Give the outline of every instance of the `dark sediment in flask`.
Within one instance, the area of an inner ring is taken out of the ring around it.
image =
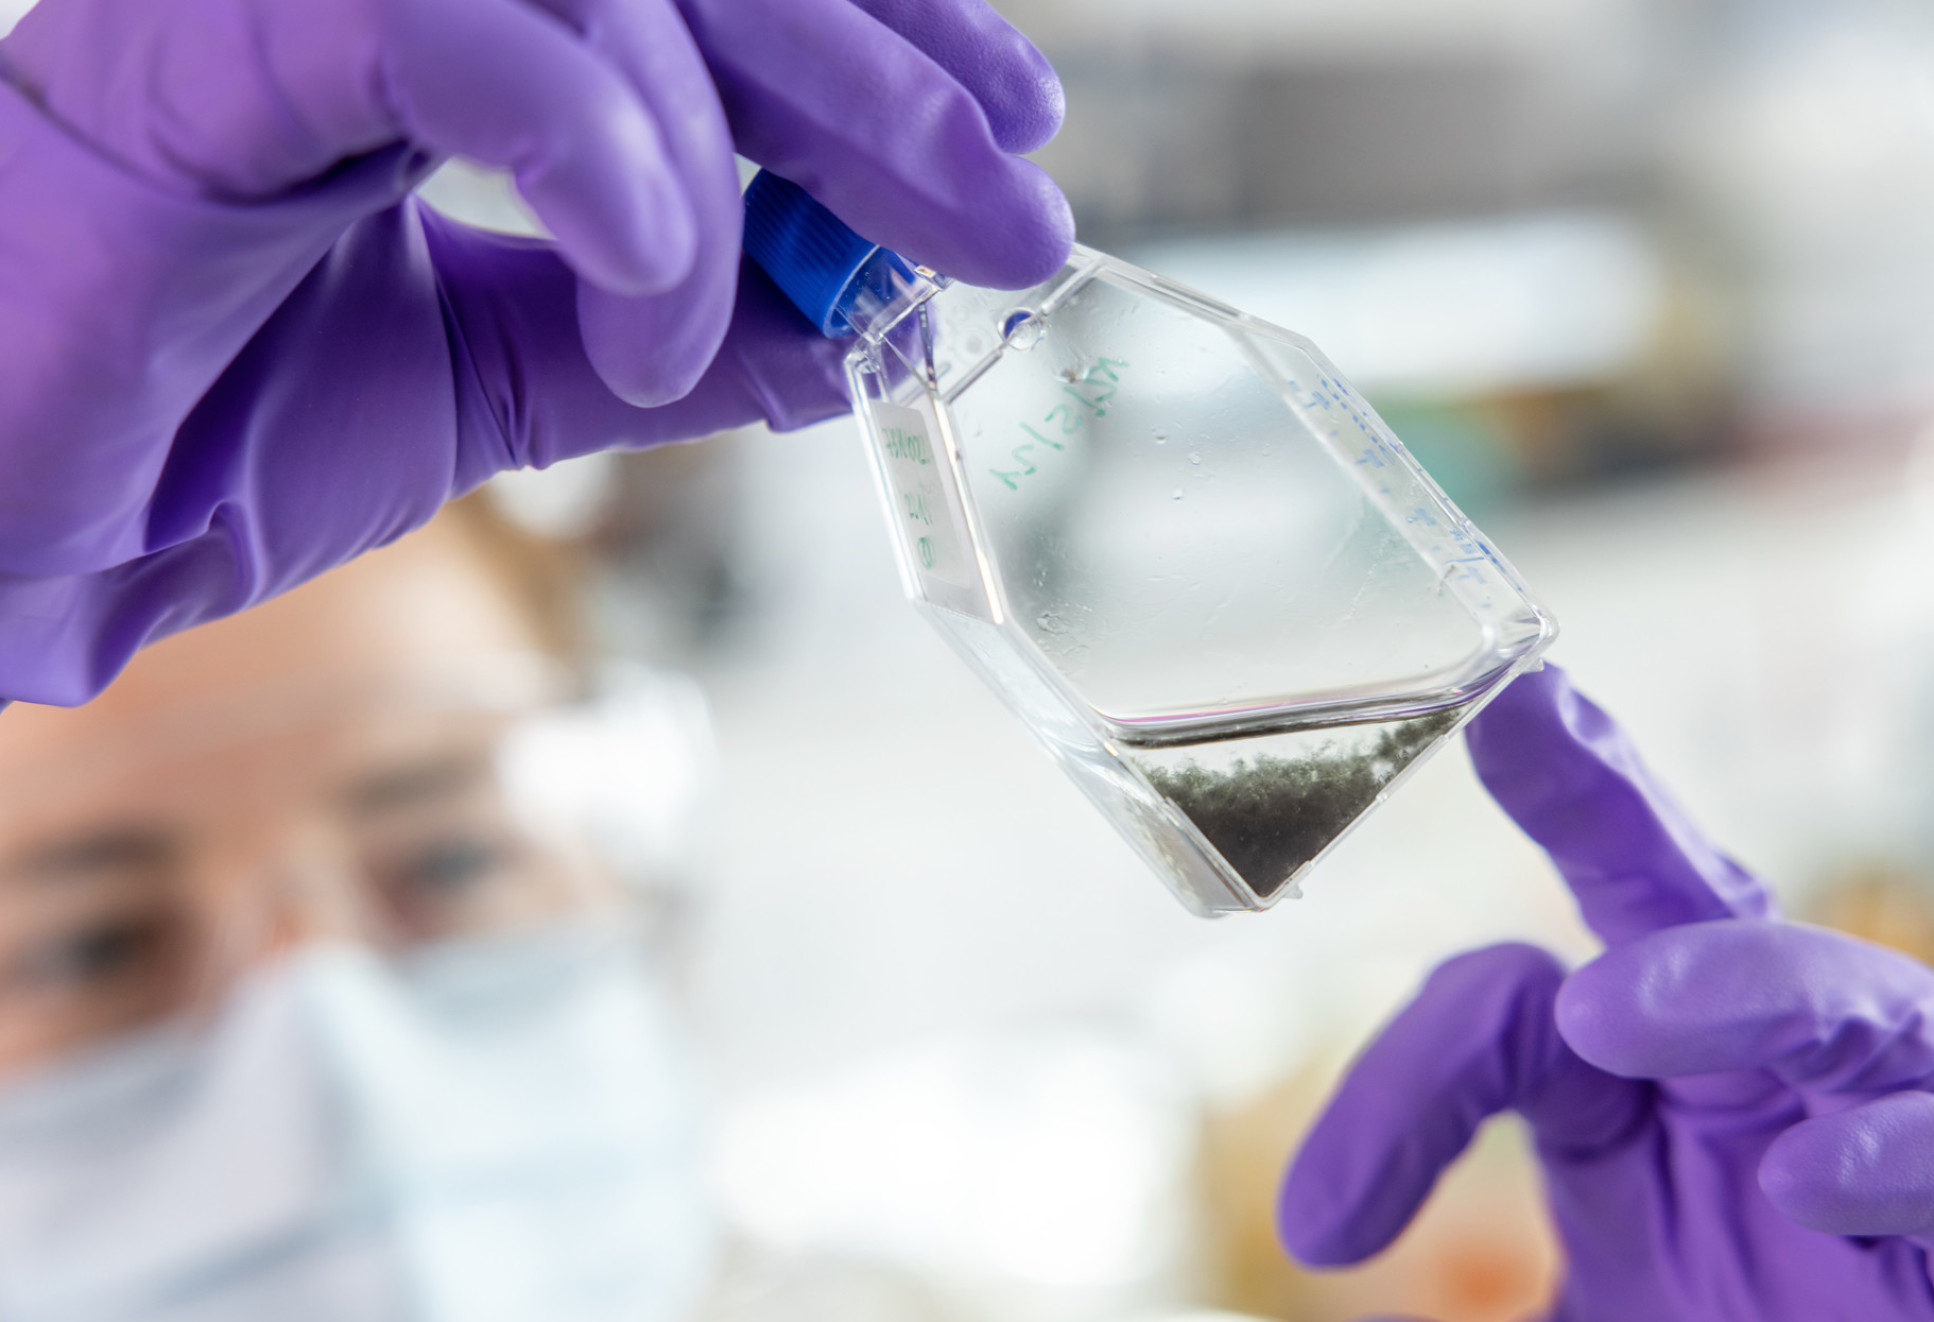
[[[1174,803],[1260,897],[1272,896],[1296,870],[1317,856],[1372,804],[1385,788],[1458,720],[1462,708],[1372,726],[1344,727],[1295,735],[1296,751],[1288,755],[1260,751],[1214,768],[1198,760],[1200,751],[1217,745],[1195,745],[1184,761],[1162,765],[1143,758],[1142,768],[1154,789]],[[1282,737],[1265,736],[1220,744],[1276,745]],[[1360,735],[1354,741],[1344,738],[1353,730]]]

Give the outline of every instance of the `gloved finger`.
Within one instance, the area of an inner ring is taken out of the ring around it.
[[[1768,1070],[1791,1086],[1817,1092],[1861,1092],[1925,1086],[1934,1076],[1934,971],[1903,955],[1838,933],[1796,924],[1733,919],[1669,929],[1617,947],[1572,975],[1558,998],[1557,1020],[1567,1042],[1590,1062],[1617,1075],[1661,1079],[1744,1070]]]
[[[1470,724],[1467,739],[1473,763],[1488,791],[1523,830],[1549,853],[1577,900],[1586,922],[1610,945],[1662,928],[1720,918],[1765,916],[1773,910],[1769,894],[1758,880],[1710,844],[1652,777],[1621,730],[1556,667],[1548,665],[1540,672],[1520,676]]]
[[[579,291],[579,320],[583,342],[602,379],[626,401],[641,406],[661,406],[691,390],[715,355],[730,323],[741,250],[742,206],[730,132],[709,72],[682,16],[670,0],[539,0],[583,36],[585,43],[619,70],[661,127],[666,151],[685,185],[696,219],[696,247],[689,274],[677,287],[646,299],[625,297],[592,281]]]
[[[434,152],[465,156],[509,171],[574,268],[600,286],[637,296],[662,291],[682,281],[692,267],[698,239],[693,206],[653,116],[620,72],[554,18],[517,0],[410,0],[394,7],[394,20],[405,29],[387,51],[385,91],[402,131]]]
[[[1759,1167],[1759,1185],[1775,1207],[1801,1225],[1827,1234],[1861,1236],[1934,1236],[1934,1096],[1924,1092],[1903,1092],[1795,1125],[1773,1141]]]
[[[1021,288],[1047,279],[1064,263],[1073,239],[1073,220],[1064,197],[1041,169],[1000,149],[980,102],[932,57],[848,0],[679,0],[712,73],[741,153],[804,187],[861,235],[961,280],[992,287]]]
[[[973,94],[985,112],[996,144],[1009,153],[1026,153],[1043,146],[1059,131],[1067,106],[1061,82],[1044,55],[983,0],[854,0],[861,8],[917,46]]]
[[[1417,995],[1355,1063],[1293,1160],[1279,1195],[1277,1226],[1283,1245],[1308,1265],[1325,1266],[1357,1262],[1389,1245],[1419,1209],[1442,1171],[1463,1151],[1485,1118],[1507,1109],[1523,1113],[1543,1147],[1582,1155],[1626,1136],[1644,1110],[1646,1087],[1600,1074],[1573,1054],[1556,1031],[1551,1008],[1564,974],[1554,957],[1532,946],[1500,945],[1451,959],[1434,972]]]
[[[469,228],[425,208],[419,218],[448,317],[466,356],[458,375],[462,421],[455,487],[466,490],[503,468],[541,466],[601,448],[644,448],[761,421],[781,431],[835,416],[847,408],[841,365],[844,346],[822,336],[800,319],[780,292],[749,262],[742,267],[730,331],[705,373],[692,389],[671,404],[646,410],[625,403],[598,378],[576,333],[576,280],[547,245]]]

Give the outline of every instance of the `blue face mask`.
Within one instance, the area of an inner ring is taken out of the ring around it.
[[[711,1276],[714,1242],[700,1192],[695,1117],[688,1077],[667,1016],[635,949],[617,933],[588,924],[437,950],[399,966],[354,947],[307,947],[243,984],[206,1027],[161,1029],[0,1089],[0,1318],[15,1322],[670,1322],[691,1312]]]

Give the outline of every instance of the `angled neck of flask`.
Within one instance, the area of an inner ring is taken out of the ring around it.
[[[889,249],[877,248],[862,269],[855,274],[834,313],[847,332],[871,341],[880,341],[910,313],[936,294],[948,282],[930,269],[911,264]]]

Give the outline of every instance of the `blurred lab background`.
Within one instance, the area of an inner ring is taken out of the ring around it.
[[[1068,127],[1039,157],[1071,197],[1084,239],[1312,337],[1351,377],[1562,621],[1555,658],[1614,711],[1708,831],[1773,881],[1791,912],[1934,956],[1934,14],[1900,0],[1002,0],[1001,9],[1050,53],[1068,86]],[[753,433],[501,479],[488,494],[499,515],[565,557],[587,597],[597,647],[614,657],[693,677],[709,704],[717,751],[679,885],[676,983],[707,1096],[709,1181],[728,1245],[704,1322],[1093,1322],[1240,1317],[1336,1322],[1382,1312],[1486,1322],[1531,1316],[1559,1268],[1526,1150],[1509,1122],[1494,1125],[1399,1246],[1360,1270],[1311,1276],[1282,1261],[1268,1224],[1278,1170],[1349,1055],[1438,959],[1482,942],[1530,938],[1580,959],[1592,949],[1548,869],[1487,801],[1459,753],[1441,756],[1354,835],[1294,903],[1210,924],[1187,916],[902,600],[852,423],[786,436]],[[453,168],[431,186],[437,205],[488,224],[519,223],[499,181]]]

